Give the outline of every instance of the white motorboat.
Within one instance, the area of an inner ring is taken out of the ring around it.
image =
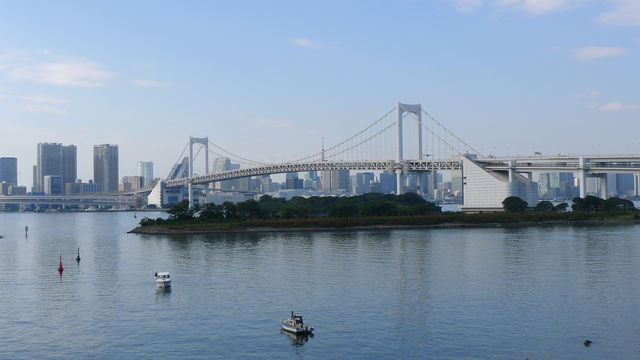
[[[302,316],[294,315],[293,310],[289,319],[281,320],[282,328],[285,331],[295,334],[312,334],[315,328],[311,327],[305,326],[303,321]]]
[[[171,285],[171,278],[169,273],[167,272],[156,272],[155,275],[157,287],[170,287]]]

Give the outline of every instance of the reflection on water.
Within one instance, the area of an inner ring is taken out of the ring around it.
[[[309,334],[294,334],[286,331],[281,328],[280,332],[288,336],[290,341],[292,345],[297,347],[302,346],[307,342],[308,342],[310,337],[313,338],[314,334],[313,333]]]

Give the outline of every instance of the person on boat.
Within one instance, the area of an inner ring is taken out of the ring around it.
[[[159,273],[155,272],[154,276],[157,278],[158,274]]]

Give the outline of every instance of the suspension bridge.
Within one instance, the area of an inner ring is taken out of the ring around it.
[[[187,188],[189,201],[193,204],[193,186],[240,178],[276,174],[313,171],[351,170],[358,171],[382,171],[396,174],[396,195],[405,192],[405,177],[412,173],[422,174],[442,170],[460,170],[463,174],[464,208],[481,210],[501,207],[501,201],[508,196],[519,196],[532,205],[537,203],[537,183],[533,182],[532,172],[560,171],[577,173],[580,183],[580,196],[585,197],[586,179],[591,176],[603,179],[600,184],[606,188],[606,173],[616,172],[630,172],[635,174],[636,189],[640,188],[640,155],[605,157],[599,156],[507,157],[501,158],[487,157],[457,136],[418,104],[397,103],[394,107],[362,130],[340,142],[309,155],[293,160],[274,163],[252,160],[223,148],[205,137],[190,137],[170,174],[161,184],[163,189]],[[241,166],[234,169],[216,169],[214,162],[219,158],[225,158]],[[422,194],[423,189],[418,186],[418,192]]]

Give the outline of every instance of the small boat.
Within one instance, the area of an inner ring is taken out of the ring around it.
[[[170,274],[167,272],[156,272],[155,275],[157,287],[170,287],[171,285],[171,281]]]
[[[312,334],[315,328],[311,327],[305,326],[301,316],[295,315],[293,311],[291,311],[291,316],[289,319],[281,320],[282,330],[295,334]]]

